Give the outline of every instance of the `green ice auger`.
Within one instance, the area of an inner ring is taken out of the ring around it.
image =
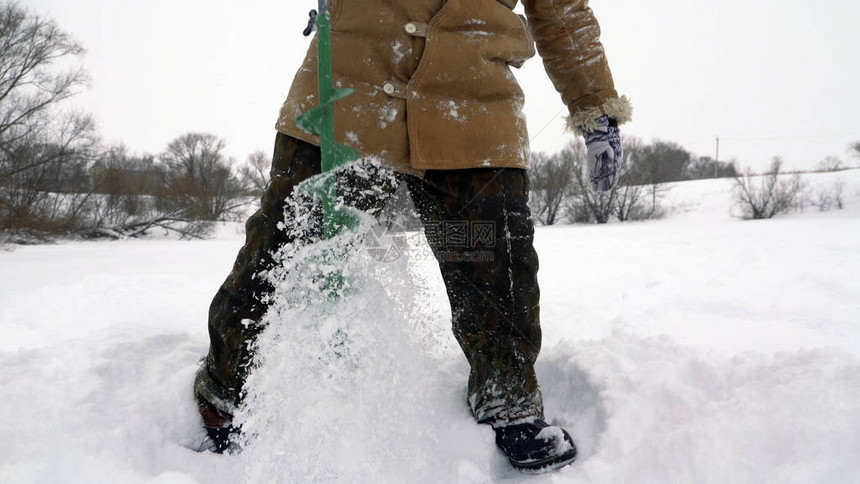
[[[319,136],[321,145],[321,170],[325,173],[359,158],[359,153],[351,147],[336,142],[334,138],[334,114],[333,103],[352,94],[354,89],[333,88],[331,30],[331,19],[329,9],[329,0],[319,0],[317,13],[315,19],[317,31],[317,46],[319,93],[319,105],[298,117],[296,123],[299,128],[312,134]],[[336,206],[337,185],[335,176],[329,176],[325,181],[318,193],[323,201],[325,238],[331,238],[346,230],[354,228],[358,221],[346,211]]]
[[[337,178],[331,174],[324,174],[359,158],[359,153],[351,147],[336,142],[334,138],[334,102],[353,93],[354,89],[333,88],[331,29],[331,20],[329,8],[329,0],[319,0],[317,13],[311,12],[311,28],[315,20],[317,31],[317,45],[319,96],[319,105],[298,117],[296,123],[299,128],[320,137],[321,161],[321,168],[324,178],[323,183],[312,191],[322,201],[324,217],[324,235],[327,240],[339,234],[357,227],[359,221],[345,209],[337,205]],[[326,275],[326,285],[331,299],[336,299],[345,282],[343,276],[338,270]],[[329,250],[321,257],[329,263],[336,264],[337,254]]]

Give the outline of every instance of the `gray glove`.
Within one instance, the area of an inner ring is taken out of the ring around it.
[[[587,151],[587,159],[589,178],[595,191],[602,192],[610,191],[617,183],[620,175],[623,155],[620,133],[617,122],[614,117],[604,115],[597,119],[597,126],[593,132],[582,129],[585,140]]]

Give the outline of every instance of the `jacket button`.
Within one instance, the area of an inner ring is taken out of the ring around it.
[[[417,32],[417,26],[413,23],[409,22],[411,23],[407,23],[404,27],[405,31],[409,34],[413,34]]]
[[[394,85],[389,82],[387,82],[383,84],[383,90],[386,94],[391,95],[395,93],[395,89]]]

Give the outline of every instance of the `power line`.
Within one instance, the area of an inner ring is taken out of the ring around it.
[[[532,142],[548,127],[557,120],[559,115],[566,109],[566,107],[562,107],[540,130],[535,134],[531,137],[530,142]]]
[[[845,137],[860,137],[860,134],[831,134],[829,135],[813,135],[807,136],[785,135],[757,136],[721,137],[721,139],[735,141],[749,141],[772,140],[784,140],[789,139],[798,140],[825,139]]]

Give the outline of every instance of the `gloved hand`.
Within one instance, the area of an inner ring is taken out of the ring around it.
[[[597,119],[597,126],[593,132],[582,129],[585,140],[587,151],[587,159],[589,178],[595,191],[604,192],[611,190],[617,183],[620,175],[623,153],[619,128],[616,120],[608,115],[604,115]]]

